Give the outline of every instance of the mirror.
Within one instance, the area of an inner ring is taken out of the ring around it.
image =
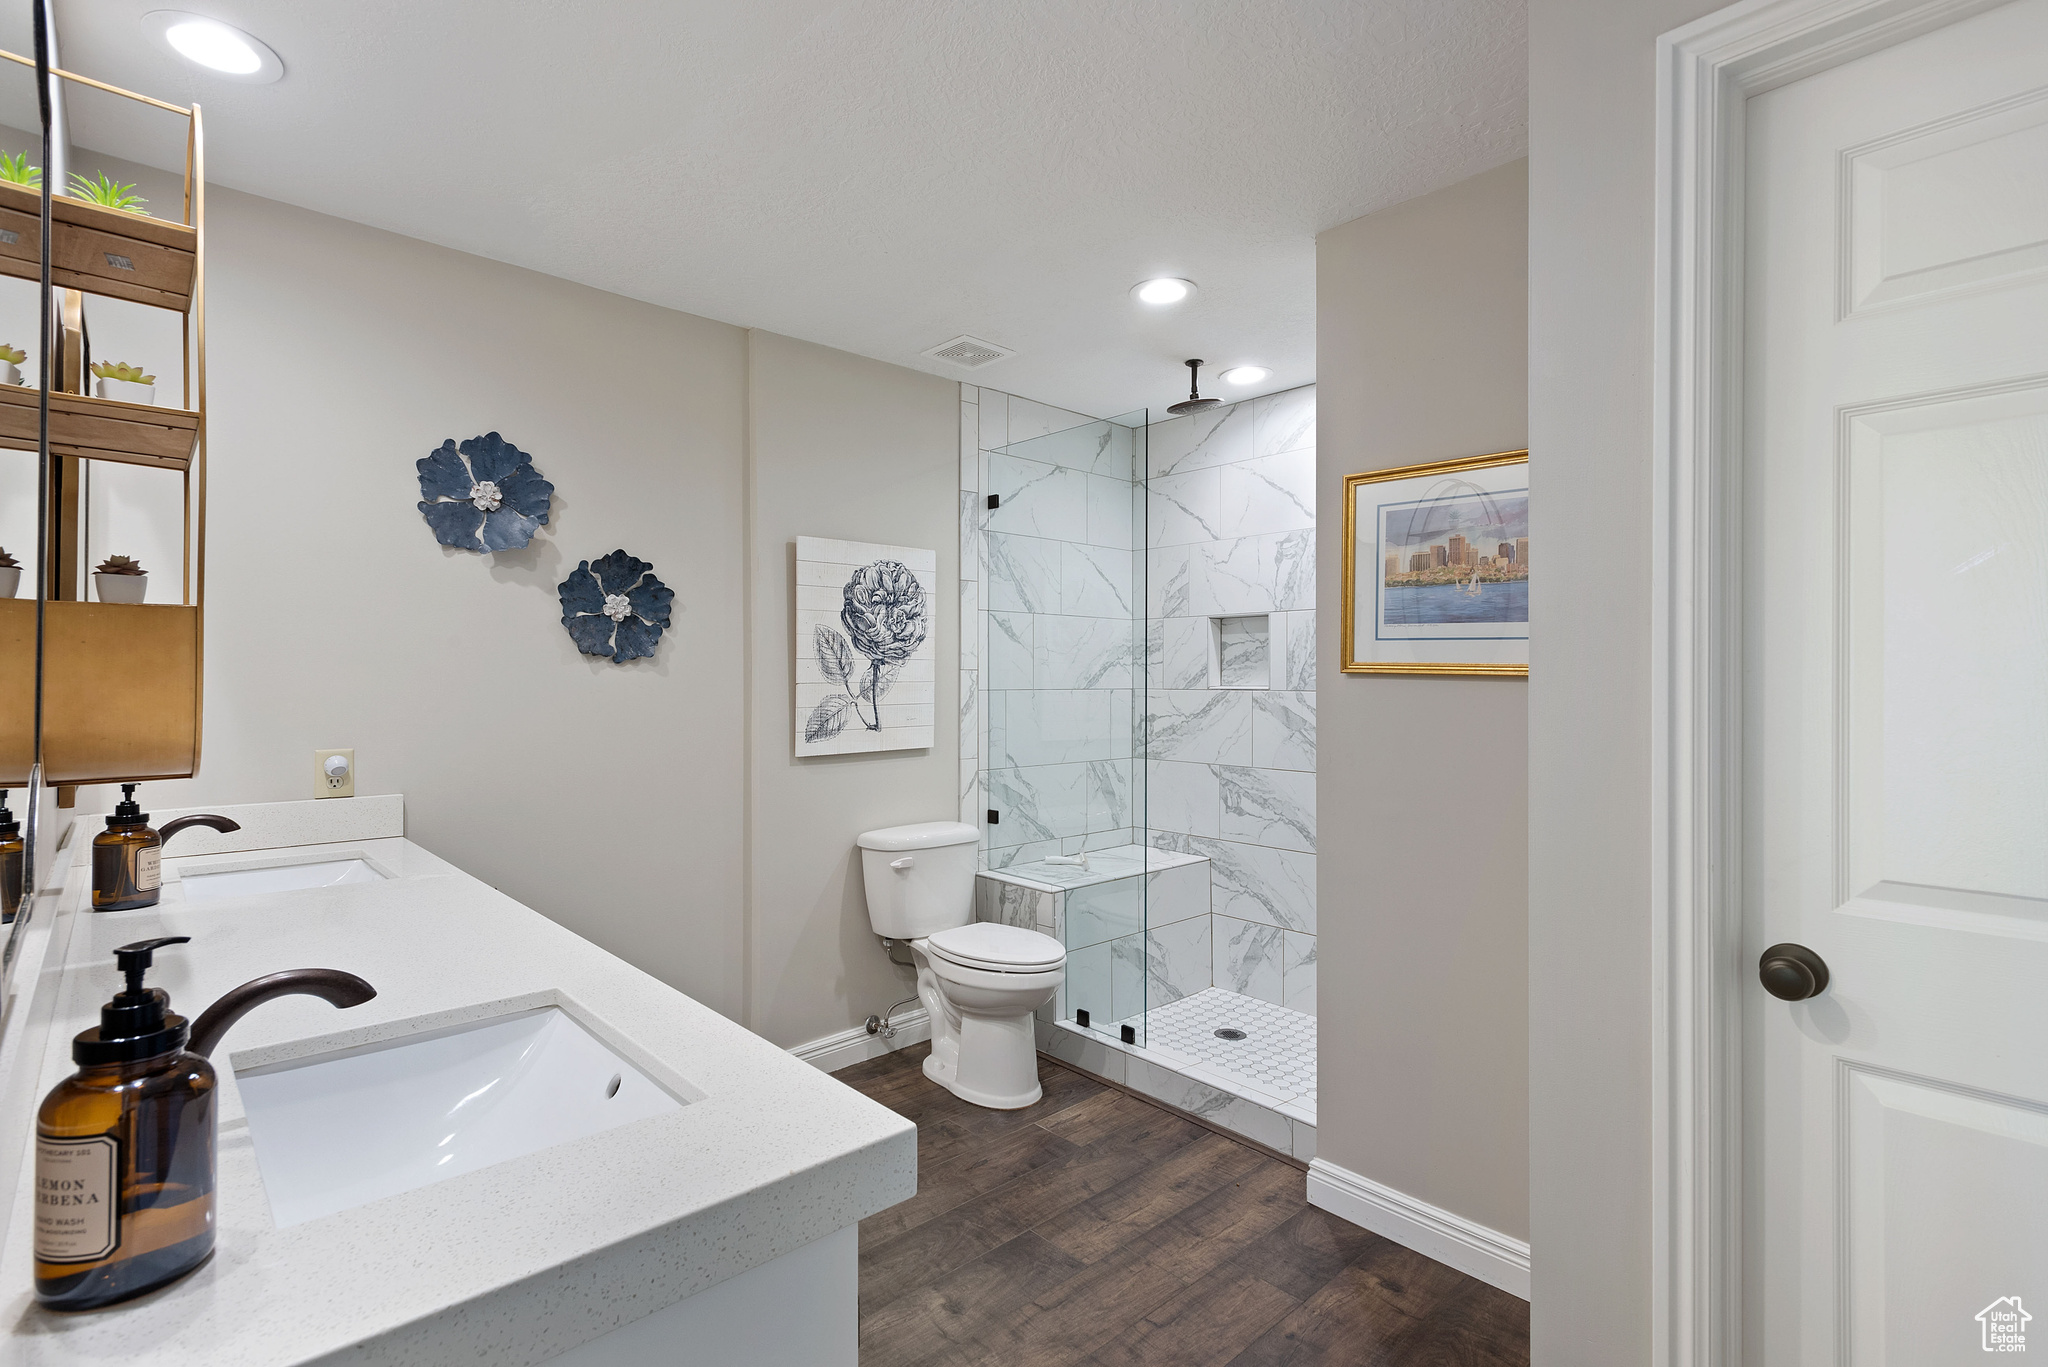
[[[4,952],[7,971],[33,902],[39,861],[55,872],[53,807],[70,807],[80,786],[189,777],[198,769],[200,713],[200,598],[204,516],[203,273],[200,268],[203,142],[199,113],[58,71],[41,109],[34,60],[0,52],[13,79],[0,86],[0,365],[0,638],[0,777],[15,821],[0,823],[0,889],[10,888],[9,853],[25,843],[24,887]],[[112,127],[135,160],[67,145],[66,97],[117,105]]]

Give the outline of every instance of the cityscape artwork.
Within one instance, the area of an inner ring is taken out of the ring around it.
[[[1465,479],[1447,479],[1420,498],[1380,504],[1382,566],[1377,629],[1383,639],[1473,639],[1510,635],[1526,638],[1528,614],[1527,490],[1492,494],[1473,489]]]
[[[1510,452],[1350,476],[1346,482],[1346,562],[1342,667],[1345,671],[1444,674],[1526,674],[1530,564],[1527,452]]]
[[[935,729],[935,551],[821,538],[796,538],[796,578],[794,755],[798,757],[931,747]]]

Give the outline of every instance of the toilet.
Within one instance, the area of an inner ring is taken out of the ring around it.
[[[1054,997],[1064,978],[1065,951],[1057,939],[1033,930],[972,919],[978,833],[974,826],[952,822],[935,822],[873,830],[859,836],[869,914],[876,935],[909,943],[917,971],[917,992],[931,1023],[931,1051],[922,1068],[928,1077],[965,1101],[992,1109],[1016,1109],[1040,1100],[1033,1012]]]

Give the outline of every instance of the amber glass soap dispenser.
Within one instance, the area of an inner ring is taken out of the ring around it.
[[[134,799],[136,784],[122,784],[123,799],[106,819],[106,830],[93,839],[92,909],[96,912],[124,911],[155,905],[160,897],[162,848],[171,837],[190,826],[205,826],[224,833],[239,830],[239,823],[214,814],[189,814],[167,823],[160,833],[148,825],[148,816]]]
[[[119,911],[152,905],[159,899],[162,836],[148,825],[147,817],[134,798],[136,784],[122,784],[123,799],[106,819],[106,830],[94,838],[92,851],[93,879],[92,901],[94,911]]]
[[[7,790],[0,789],[0,924],[13,922],[17,914],[24,889],[24,841],[19,823],[7,806]]]
[[[36,1141],[35,1294],[41,1304],[52,1309],[82,1310],[126,1299],[179,1277],[208,1258],[214,1245],[215,1073],[207,1059],[186,1049],[190,1031],[186,1018],[170,1012],[166,993],[142,984],[156,949],[190,939],[178,936],[139,941],[114,952],[127,987],[102,1007],[100,1026],[79,1033],[72,1048],[79,1071],[52,1090],[38,1110]]]

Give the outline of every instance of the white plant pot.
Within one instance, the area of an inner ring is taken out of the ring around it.
[[[144,602],[148,576],[95,573],[93,577],[98,598],[101,603],[123,603],[138,604]]]
[[[22,377],[18,366],[12,363],[0,362],[0,383],[19,387],[22,383]]]
[[[17,595],[22,570],[18,567],[0,568],[0,599],[11,599]]]
[[[154,385],[111,379],[100,379],[95,383],[98,397],[146,405],[154,405]]]

